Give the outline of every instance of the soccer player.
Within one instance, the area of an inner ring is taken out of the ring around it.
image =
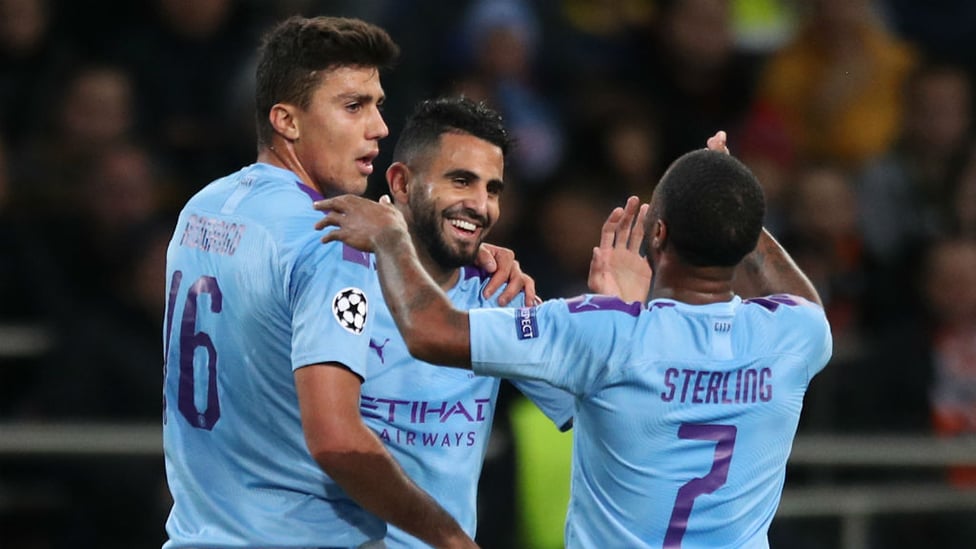
[[[511,141],[499,114],[484,105],[467,99],[452,97],[422,102],[407,121],[396,144],[392,164],[386,172],[392,202],[404,216],[415,248],[426,272],[459,309],[498,306],[496,297],[485,298],[483,290],[488,282],[483,271],[472,266],[477,250],[500,215],[500,199],[504,186],[504,162]],[[493,419],[500,383],[499,378],[473,375],[467,371],[434,366],[412,358],[383,302],[376,300],[371,304],[376,312],[368,364],[369,375],[362,387],[362,413],[368,426],[377,432],[406,473],[456,518],[468,534],[474,537],[477,521],[477,487]],[[537,404],[559,428],[568,428],[572,421],[573,395],[539,382],[515,381],[515,386]],[[388,548],[426,547],[419,539],[391,526],[386,541]],[[521,298],[512,305],[522,306]]]
[[[167,548],[382,547],[388,521],[437,547],[476,547],[455,520],[409,479],[360,416],[360,389],[370,351],[369,306],[380,300],[366,255],[338,243],[321,247],[312,225],[322,216],[311,207],[317,197],[364,192],[381,139],[389,133],[378,107],[385,98],[378,71],[394,60],[399,49],[383,30],[358,20],[320,17],[309,19],[295,17],[278,24],[263,40],[257,71],[258,162],[211,183],[189,200],[181,213],[167,255],[167,305],[164,326],[164,447],[168,481],[174,502],[167,524]]]
[[[456,310],[429,279],[416,259],[401,214],[387,205],[347,196],[323,201],[315,207],[331,211],[316,225],[340,227],[322,237],[375,251],[385,299],[412,354],[431,363],[473,368],[476,374],[540,379],[576,393],[572,488],[565,537],[568,548],[619,547],[691,548],[704,547],[766,548],[768,528],[780,500],[787,462],[807,385],[831,357],[832,339],[818,294],[784,249],[762,227],[764,201],[760,185],[748,168],[729,154],[703,148],[676,159],[655,188],[645,224],[648,260],[654,272],[647,306],[595,293],[524,308]],[[763,291],[766,296],[745,300],[733,291],[736,277]]]

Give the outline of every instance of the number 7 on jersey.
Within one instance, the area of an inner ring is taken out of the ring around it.
[[[679,427],[678,436],[682,439],[703,440],[716,442],[714,457],[711,469],[705,476],[693,479],[682,486],[678,491],[663,545],[664,549],[680,549],[683,536],[687,528],[694,501],[698,496],[712,493],[726,483],[737,431],[734,425],[696,424],[685,423]]]

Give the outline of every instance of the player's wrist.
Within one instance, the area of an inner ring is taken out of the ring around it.
[[[412,245],[410,237],[406,230],[399,226],[387,227],[377,235],[374,244],[376,252],[405,253]]]

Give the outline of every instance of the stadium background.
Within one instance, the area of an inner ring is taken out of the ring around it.
[[[164,247],[180,204],[205,183],[254,160],[252,77],[254,48],[263,29],[290,13],[358,16],[385,27],[403,49],[400,63],[383,77],[390,136],[376,165],[385,166],[400,125],[415,101],[454,91],[484,100],[501,111],[520,144],[510,159],[502,220],[490,240],[513,248],[544,296],[568,296],[583,292],[590,252],[606,213],[631,193],[647,198],[663,167],[719,129],[729,130],[731,149],[761,177],[769,204],[767,224],[801,262],[824,296],[835,337],[835,357],[808,394],[781,515],[770,532],[773,548],[976,547],[974,482],[976,415],[976,152],[972,138],[972,80],[976,62],[976,4],[966,0],[457,0],[151,0],[0,0],[0,546],[15,548],[159,547],[167,504],[158,445]],[[479,540],[484,547],[559,547],[570,435],[558,435],[506,390],[484,473]],[[378,169],[367,192],[376,197],[386,186]]]

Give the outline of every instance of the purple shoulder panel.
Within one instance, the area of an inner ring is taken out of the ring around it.
[[[370,268],[370,254],[356,249],[344,243],[342,245],[342,260],[351,262]],[[295,182],[299,189],[307,195],[313,201],[318,201],[324,198],[318,191],[300,182]]]
[[[462,280],[468,280],[466,279],[476,278],[483,281],[489,278],[489,274],[482,268],[471,265],[466,266],[462,267]]]
[[[615,297],[593,294],[583,294],[583,295],[570,299],[566,301],[570,313],[577,313],[600,310],[612,310],[622,312],[635,317],[639,316],[642,306],[640,302],[635,302],[627,303]]]
[[[299,181],[296,181],[296,184],[301,191],[308,195],[313,202],[316,201],[323,200],[324,196],[322,195],[316,190],[304,184]]]
[[[780,305],[791,306],[798,306],[802,304],[795,296],[784,294],[774,294],[769,296],[746,299],[742,302],[745,304],[757,304],[767,309],[772,312],[776,311]]]
[[[342,260],[352,262],[366,267],[370,267],[370,254],[356,249],[344,243],[342,245]]]

